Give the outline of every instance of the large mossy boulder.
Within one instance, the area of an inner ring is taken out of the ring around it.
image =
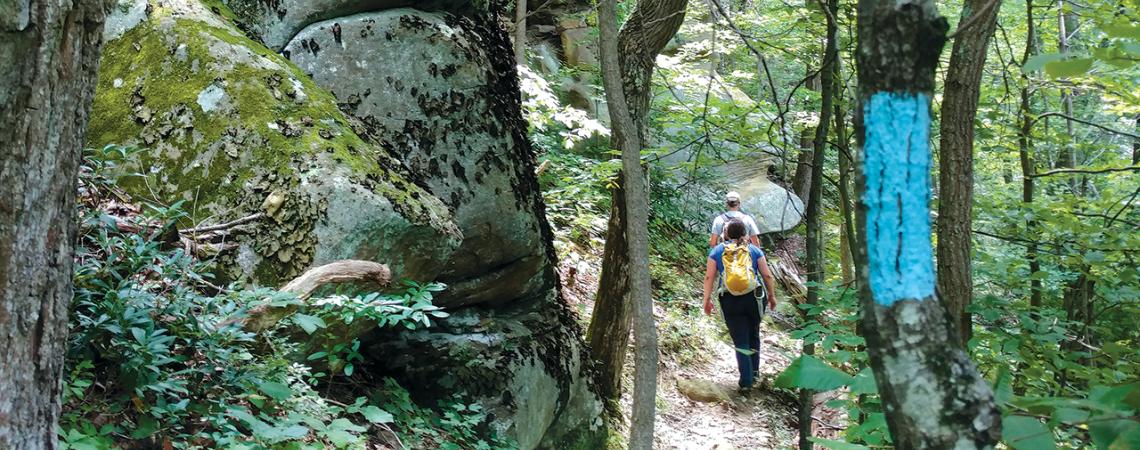
[[[121,1],[108,21],[97,92],[89,128],[89,145],[121,144],[141,147],[121,165],[124,171],[142,174],[124,179],[123,186],[138,199],[170,204],[184,200],[192,223],[217,223],[261,213],[265,215],[250,228],[233,236],[220,258],[230,280],[245,280],[276,287],[314,264],[349,258],[389,263],[396,277],[427,281],[436,278],[462,238],[445,205],[413,181],[411,174],[379,145],[359,137],[359,124],[339,110],[334,98],[281,56],[245,36],[225,15],[225,6],[208,6],[195,0]]]
[[[503,1],[249,0],[133,0],[120,5],[110,22],[90,134],[91,144],[124,143],[145,149],[125,160],[124,170],[146,174],[124,184],[133,195],[169,203],[185,199],[195,222],[220,222],[259,213],[266,214],[251,231],[236,235],[236,246],[221,257],[232,276],[272,286],[315,264],[341,258],[372,260],[392,264],[393,277],[444,281],[450,288],[437,300],[453,314],[428,330],[391,331],[364,336],[373,375],[395,377],[422,402],[464,393],[488,406],[490,427],[515,440],[522,449],[600,449],[606,430],[585,344],[565,302],[560,297],[551,235],[534,172],[535,164],[520,110],[518,82],[509,40],[498,20]]]
[[[344,111],[364,122],[368,135],[388,147],[452,210],[465,240],[440,279],[451,287],[440,300],[444,305],[499,304],[531,298],[553,283],[544,271],[550,265],[539,219],[544,212],[539,208],[531,154],[519,112],[519,95],[513,62],[509,60],[510,49],[493,47],[498,29],[490,29],[477,17],[402,8],[354,14],[313,23],[297,33],[282,51],[319,85],[332,91]]]

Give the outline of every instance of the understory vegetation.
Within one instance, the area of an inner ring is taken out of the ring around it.
[[[215,285],[212,261],[180,244],[176,228],[187,215],[178,205],[134,204],[117,186],[118,179],[111,175],[115,160],[130,149],[112,146],[85,152],[81,175],[80,230],[63,396],[64,411],[60,421],[60,442],[64,449],[89,450],[114,448],[235,449],[298,449],[361,448],[372,442],[396,448],[505,449],[513,446],[486,429],[486,411],[459,392],[435,405],[418,405],[393,378],[376,379],[356,369],[366,363],[359,340],[344,332],[353,322],[414,330],[448,314],[431,304],[432,296],[445,286],[407,281],[395,293],[320,291],[320,296],[302,301],[295,294],[267,288],[246,289]],[[286,312],[270,326],[255,330],[246,321],[267,309]]]

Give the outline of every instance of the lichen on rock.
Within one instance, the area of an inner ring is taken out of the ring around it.
[[[513,125],[498,97],[518,95],[517,91],[503,93],[487,42],[488,38],[480,34],[478,18],[404,8],[354,14],[315,23],[298,32],[282,51],[319,85],[328,88],[337,98],[342,109],[365,124],[365,133],[391,149],[433,192],[451,208],[466,239],[441,278],[452,287],[439,300],[449,306],[486,303],[501,304],[530,297],[552,284],[544,272],[548,262],[530,190],[524,183],[529,147],[513,135]]]
[[[353,130],[353,120],[340,112],[333,97],[310,80],[285,59],[246,37],[225,18],[195,0],[153,2],[123,1],[113,14],[132,15],[112,22],[122,24],[104,48],[89,133],[89,145],[122,144],[143,148],[122,164],[122,169],[142,176],[124,178],[123,186],[136,197],[163,203],[186,202],[190,222],[219,222],[261,212],[267,215],[249,232],[236,236],[236,249],[220,256],[230,279],[245,279],[261,285],[277,285],[314,264],[344,258],[371,259],[390,264],[399,277],[434,279],[454,250],[461,236],[443,203],[414,183],[404,167],[376,144],[363,139]],[[350,218],[340,208],[356,208]]]

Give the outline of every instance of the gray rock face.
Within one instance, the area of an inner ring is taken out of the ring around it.
[[[800,223],[806,213],[803,201],[794,193],[770,181],[767,176],[768,168],[771,164],[767,159],[756,159],[728,164],[720,168],[726,188],[740,193],[742,198],[741,210],[753,215],[762,234],[790,230]]]
[[[600,448],[605,434],[601,416],[603,407],[588,375],[586,351],[566,308],[558,296],[550,237],[533,173],[534,165],[519,108],[517,83],[507,37],[488,15],[464,15],[408,9],[394,9],[356,14],[313,23],[297,33],[282,51],[307,74],[337,97],[341,109],[363,122],[369,137],[385,144],[426,186],[450,207],[465,239],[440,278],[450,286],[436,302],[451,307],[454,315],[432,330],[378,339],[373,354],[405,356],[382,360],[383,371],[406,381],[421,398],[463,390],[480,398],[493,414],[492,427],[516,441],[522,449]]]
[[[465,241],[440,279],[451,286],[440,301],[448,306],[488,303],[500,304],[532,296],[551,284],[544,271],[548,263],[531,192],[523,182],[528,165],[518,163],[530,158],[501,109],[508,106],[495,97],[518,94],[499,90],[497,74],[471,20],[442,13],[426,13],[408,8],[356,14],[316,23],[299,32],[285,47],[283,52],[318,84],[332,91],[344,110],[364,122],[371,137],[385,144],[453,210]]]
[[[138,199],[154,199],[168,204],[183,200],[195,223],[210,224],[237,219],[259,212],[267,216],[226,241],[230,247],[220,257],[229,278],[276,287],[313,265],[351,257],[388,263],[397,277],[423,280],[436,278],[459,244],[460,234],[444,204],[411,181],[411,173],[379,146],[361,138],[353,128],[360,124],[340,112],[333,97],[306,77],[287,60],[245,37],[236,27],[195,0],[123,0],[111,15],[88,136],[90,147],[112,144],[136,145],[143,149],[120,164],[124,170],[147,176],[126,178],[122,185]]]
[[[405,7],[414,7],[421,11],[436,11],[462,14],[477,9],[480,2],[469,0],[277,0],[272,2],[261,0],[232,0],[227,3],[248,31],[262,40],[265,45],[274,50],[280,50],[302,29],[314,23],[325,20],[370,11],[379,11]]]

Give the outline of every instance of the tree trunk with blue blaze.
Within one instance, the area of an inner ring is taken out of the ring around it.
[[[934,84],[934,73],[948,27],[931,0],[860,0],[858,14],[858,70],[860,97],[856,123],[860,150],[857,161],[859,260],[863,314],[859,329],[865,339],[889,426],[896,448],[919,449],[991,449],[1000,437],[1000,416],[994,404],[992,391],[960,344],[957,327],[936,295],[929,202],[931,195],[931,94]]]

